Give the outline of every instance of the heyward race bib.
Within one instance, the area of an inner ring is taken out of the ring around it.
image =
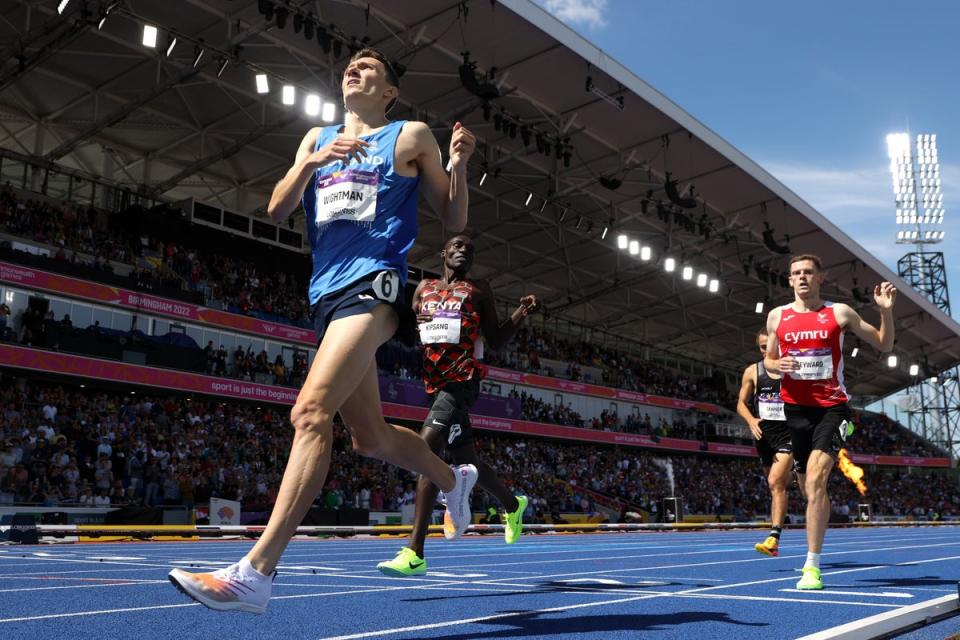
[[[372,224],[375,218],[379,178],[379,172],[353,169],[345,169],[318,178],[316,189],[316,226],[320,227],[333,221],[344,220],[364,224]]]
[[[831,379],[833,375],[833,363],[832,350],[828,348],[806,349],[787,349],[787,354],[799,363],[800,370],[788,372],[791,378],[797,380],[820,380]]]
[[[461,326],[460,312],[438,310],[430,321],[418,324],[422,344],[456,344],[460,342]]]

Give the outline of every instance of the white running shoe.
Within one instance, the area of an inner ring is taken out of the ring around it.
[[[241,611],[259,614],[264,612],[270,597],[272,586],[272,580],[268,578],[243,575],[237,563],[211,573],[190,573],[178,568],[171,571],[168,575],[170,582],[179,590],[201,604],[211,609],[221,611]]]
[[[471,464],[465,464],[453,468],[456,484],[453,490],[445,494],[446,508],[444,515],[443,531],[446,539],[453,540],[460,536],[470,525],[472,518],[472,513],[470,507],[470,495],[478,477],[477,467]]]

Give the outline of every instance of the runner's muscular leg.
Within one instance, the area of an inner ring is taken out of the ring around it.
[[[294,434],[289,457],[274,508],[267,526],[248,556],[253,567],[268,576],[274,569],[290,539],[324,484],[329,466],[332,440],[332,420],[339,407],[364,379],[377,348],[395,329],[397,321],[395,312],[386,305],[379,305],[370,312],[338,319],[330,324],[291,412]]]
[[[387,423],[383,416],[375,361],[372,354],[367,361],[367,369],[361,381],[340,407],[340,414],[352,434],[354,446],[361,455],[377,458],[425,476],[443,491],[451,491],[455,485],[455,477],[452,469],[431,451],[426,442],[412,430]]]
[[[807,465],[805,478],[807,502],[806,527],[809,552],[820,553],[829,519],[830,513],[830,502],[827,490],[827,485],[831,471],[834,465],[834,460],[827,452],[819,450],[813,450],[810,455]]]
[[[771,494],[771,518],[773,526],[783,527],[788,505],[787,488],[791,475],[791,471],[793,464],[793,455],[781,452],[776,452],[773,465],[768,470],[768,483]]]
[[[418,475],[414,521],[408,547],[422,557],[424,556],[424,544],[434,506],[436,502],[439,491],[438,487],[423,475]],[[424,426],[420,435],[434,453],[438,454],[444,445],[444,439],[442,434],[439,430]]]

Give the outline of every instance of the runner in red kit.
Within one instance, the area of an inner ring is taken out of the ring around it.
[[[782,373],[780,393],[788,426],[791,431],[796,468],[804,474],[807,500],[806,523],[808,552],[798,589],[823,589],[819,566],[821,550],[830,511],[827,483],[837,455],[848,433],[849,398],[844,386],[843,337],[847,330],[882,352],[891,352],[894,342],[893,308],[897,291],[891,283],[883,282],[875,286],[874,297],[882,318],[879,329],[866,322],[849,305],[822,301],[819,290],[825,277],[820,259],[816,255],[804,254],[790,259],[790,281],[795,293],[794,303],[770,310],[767,322],[769,335],[764,363],[768,369]]]
[[[436,454],[445,447],[458,463],[474,465],[478,471],[478,484],[498,499],[505,509],[505,539],[508,544],[516,542],[522,532],[522,517],[527,505],[527,496],[517,496],[503,484],[492,467],[477,459],[469,412],[479,395],[480,383],[487,370],[482,362],[484,343],[495,349],[509,341],[524,318],[540,306],[534,295],[524,296],[510,318],[503,322],[498,320],[492,288],[485,280],[475,280],[467,277],[474,255],[474,243],[464,234],[449,239],[441,253],[443,264],[443,278],[422,280],[413,297],[413,309],[418,317],[420,340],[423,346],[424,383],[433,403],[421,429],[421,436]],[[377,568],[384,574],[396,577],[423,575],[427,573],[424,545],[431,512],[438,494],[438,487],[422,474],[418,480],[413,529],[408,545],[400,550],[394,559],[378,563]],[[452,525],[445,518],[444,535],[453,538]]]

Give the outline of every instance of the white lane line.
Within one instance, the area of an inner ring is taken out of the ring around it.
[[[193,602],[191,603],[163,605],[157,605],[141,607],[124,608],[103,610],[63,613],[0,619],[0,623],[15,622],[22,622],[51,619],[98,615],[114,613],[122,613],[153,610],[180,608],[199,606],[199,603]]]
[[[781,589],[780,592],[795,593],[810,595],[828,594],[835,595],[847,595],[867,597],[890,598],[903,598],[908,599],[916,597],[912,594],[899,592],[868,592],[840,590],[830,590],[826,589],[820,590]]]
[[[113,583],[97,584],[73,585],[9,589],[1,589],[0,593],[45,591],[50,590],[76,589],[97,588],[123,586],[136,586],[156,584],[169,583],[169,580],[142,580],[140,581],[126,581]]]

